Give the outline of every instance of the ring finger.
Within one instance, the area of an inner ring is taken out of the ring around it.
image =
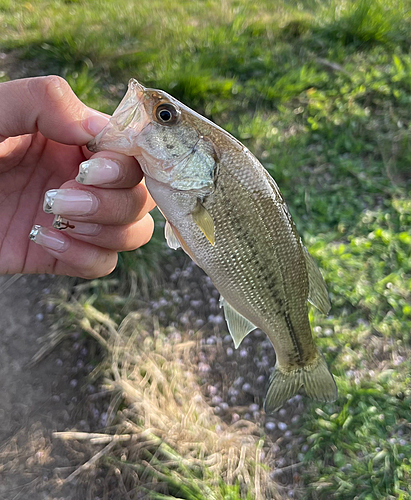
[[[57,215],[52,226],[56,229],[64,230],[64,233],[76,239],[107,249],[119,251],[128,251],[133,250],[147,243],[152,235],[154,227],[154,223],[150,214],[146,214],[143,218],[138,221],[131,224],[119,226],[105,225],[86,222],[70,221]]]

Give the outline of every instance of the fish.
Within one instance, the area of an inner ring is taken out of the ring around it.
[[[265,413],[271,414],[302,389],[309,398],[324,402],[333,402],[337,397],[337,386],[322,354],[315,345],[308,316],[308,302],[327,315],[331,307],[325,283],[317,265],[302,242],[285,201],[276,183],[256,157],[240,142],[226,131],[163,91],[144,87],[136,79],[131,79],[126,93],[104,129],[87,146],[93,152],[108,150],[136,157],[144,173],[146,187],[165,218],[165,239],[173,250],[181,247],[210,278],[221,295],[220,301],[229,331],[237,348],[248,333],[257,328],[265,332],[274,347],[276,358],[264,404]]]

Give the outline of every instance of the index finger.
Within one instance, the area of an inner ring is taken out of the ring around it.
[[[0,137],[5,138],[34,133],[38,131],[47,138],[65,144],[84,145],[102,129],[108,121],[108,116],[89,108],[77,98],[69,85],[62,77],[54,76],[49,76],[23,79],[0,83]]]

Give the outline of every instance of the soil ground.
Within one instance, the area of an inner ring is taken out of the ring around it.
[[[40,276],[0,276],[0,484],[0,500],[15,500],[26,498],[33,500],[70,500],[81,497],[76,485],[63,485],[60,476],[64,478],[74,469],[70,465],[69,454],[63,444],[52,438],[52,432],[70,429],[81,417],[78,412],[79,404],[78,388],[83,384],[79,379],[82,375],[77,365],[82,366],[81,355],[64,343],[57,347],[51,354],[33,365],[30,361],[39,350],[39,341],[48,331],[51,325],[52,305],[45,300],[50,292],[64,285],[65,279]]]

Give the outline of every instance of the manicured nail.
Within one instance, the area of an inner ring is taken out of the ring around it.
[[[91,236],[94,236],[100,233],[103,225],[98,224],[78,222],[79,221],[71,222],[64,218],[59,215],[56,215],[52,224],[55,229],[62,230],[68,230],[72,233]]]
[[[97,211],[98,205],[98,199],[90,192],[77,189],[53,189],[46,192],[44,200],[43,209],[46,213],[54,214],[75,215],[88,215],[93,214]]]
[[[76,178],[76,181],[85,185],[97,185],[113,183],[119,179],[120,175],[120,164],[114,160],[97,157],[83,162],[80,164],[79,173]]]
[[[88,110],[88,116],[82,122],[83,128],[89,133],[93,136],[96,136],[107,124],[110,118],[110,117],[90,108]]]
[[[70,240],[63,234],[51,229],[45,228],[39,225],[34,225],[29,235],[29,239],[34,242],[44,247],[58,252],[62,252],[66,251],[70,244]]]

